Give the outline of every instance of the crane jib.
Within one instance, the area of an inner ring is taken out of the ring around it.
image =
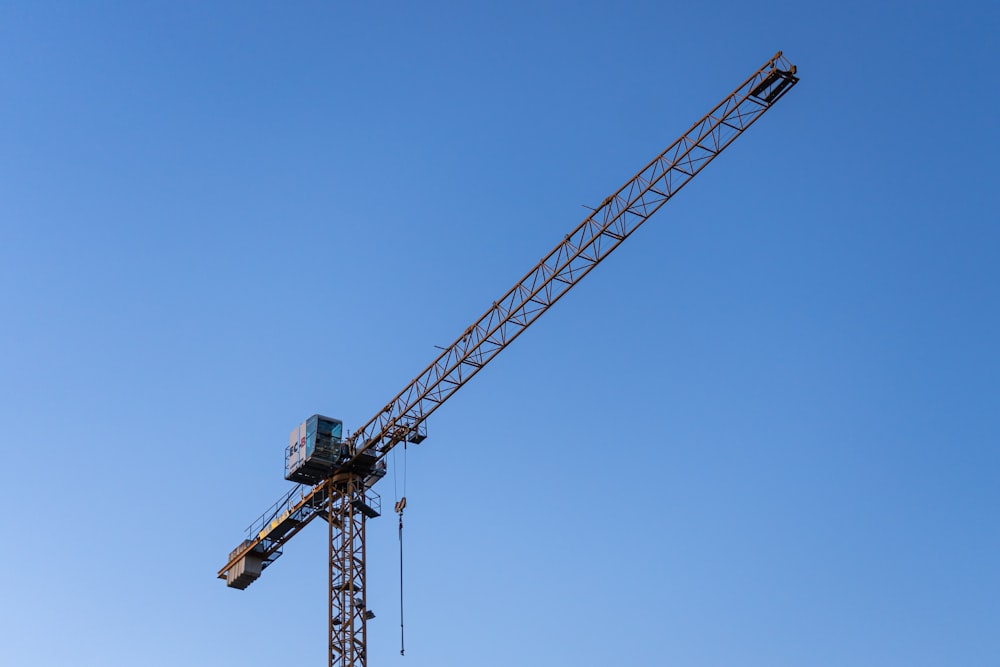
[[[796,68],[778,52],[720,103],[601,204],[503,296],[379,412],[347,440],[357,460],[374,448],[379,459],[400,441],[418,442],[424,439],[423,421],[653,214],[797,82]],[[248,528],[248,536],[219,572],[220,579],[246,553],[261,559],[264,569],[280,554],[280,546],[317,514],[326,485],[320,483],[307,493],[289,492]],[[294,528],[276,530],[285,521],[294,522]]]
[[[348,439],[356,459],[374,448],[379,459],[400,441],[418,442],[426,436],[422,428],[425,419],[634,231],[797,82],[796,68],[778,52],[720,103],[601,204],[503,296],[379,412]],[[262,530],[284,516],[300,526],[314,518],[325,485],[319,482],[313,490],[294,498],[295,488],[248,528],[248,536],[219,573],[221,579],[243,553],[256,553],[267,567],[280,552],[280,546],[296,532]]]
[[[796,68],[779,51],[682,135],[609,196],[453,342],[369,421],[347,438],[328,476],[311,487],[296,485],[247,528],[246,538],[231,554],[218,575],[234,588],[244,589],[281,555],[282,546],[317,516],[328,520],[331,551],[330,564],[330,666],[365,664],[365,623],[375,615],[365,607],[364,521],[381,513],[378,495],[370,488],[384,473],[384,456],[400,443],[418,443],[426,437],[425,420],[625,240],[798,82]]]
[[[514,338],[647,219],[798,81],[795,66],[787,62],[779,52],[709,113],[609,197],[484,314],[376,415],[352,436],[352,443],[358,451],[374,447],[387,451],[411,431]]]

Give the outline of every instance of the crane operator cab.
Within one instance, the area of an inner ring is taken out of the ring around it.
[[[343,425],[341,421],[320,415],[313,415],[291,431],[288,447],[285,451],[285,479],[295,482],[313,484],[327,478],[342,463],[350,458],[349,447],[343,441]]]

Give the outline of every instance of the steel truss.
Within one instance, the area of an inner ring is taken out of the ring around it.
[[[798,81],[795,68],[779,51],[691,128],[606,199],[533,268],[450,345],[377,414],[347,439],[353,456],[338,475],[306,491],[297,486],[252,524],[248,537],[219,572],[220,579],[245,556],[252,553],[266,569],[281,553],[282,546],[316,515],[330,518],[330,666],[351,667],[366,665],[366,622],[370,614],[365,607],[364,536],[366,513],[358,508],[365,498],[365,471],[402,441],[418,442],[424,435],[424,420],[583,278],[760,117]]]
[[[346,473],[327,480],[329,539],[329,666],[334,667],[363,667],[367,664],[366,647],[366,622],[371,614],[367,608],[365,573],[365,525],[367,516],[377,516],[378,511],[369,504],[363,478],[355,473]]]

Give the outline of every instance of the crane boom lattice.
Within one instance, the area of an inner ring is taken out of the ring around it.
[[[231,587],[244,588],[281,555],[283,545],[316,516],[328,520],[330,540],[330,665],[340,667],[366,666],[366,622],[375,616],[366,606],[365,579],[365,520],[380,515],[379,498],[370,487],[384,474],[385,455],[401,442],[419,443],[426,435],[424,420],[583,278],[760,117],[798,81],[795,67],[778,52],[692,127],[607,198],[482,315],[372,418],[345,440],[341,453],[329,475],[309,487],[295,486],[248,528],[248,536],[218,573]]]

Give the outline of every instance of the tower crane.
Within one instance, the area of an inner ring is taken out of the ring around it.
[[[328,663],[330,667],[362,667],[366,666],[367,621],[375,617],[366,605],[365,542],[366,520],[380,516],[382,502],[372,486],[386,474],[386,455],[400,443],[421,443],[426,437],[426,419],[626,239],[797,83],[796,68],[779,51],[680,137],[608,197],[441,353],[416,377],[361,427],[346,436],[339,420],[315,414],[292,431],[285,454],[285,478],[297,484],[248,527],[245,539],[232,551],[218,575],[231,588],[244,589],[281,556],[284,546],[317,516],[327,521],[329,542],[329,626]]]

